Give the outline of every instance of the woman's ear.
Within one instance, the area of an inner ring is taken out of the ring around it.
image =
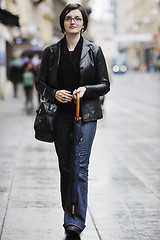
[[[81,31],[81,35],[84,31],[84,27],[82,27]]]

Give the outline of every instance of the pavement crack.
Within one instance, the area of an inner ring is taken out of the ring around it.
[[[7,214],[9,203],[12,190],[13,184],[15,173],[16,167],[16,163],[13,171],[13,174],[11,180],[10,189],[9,190],[7,202],[5,211],[4,216],[3,218],[1,227],[0,232],[0,240],[2,240],[3,231],[4,227]]]
[[[88,205],[88,207],[89,213],[91,217],[92,221],[97,233],[99,240],[102,240],[102,238],[99,231],[97,227],[92,213],[89,207]]]
[[[134,217],[131,211],[126,198],[126,194],[125,196],[125,201],[126,205],[131,217],[133,226],[136,233],[139,239],[140,240],[142,240],[136,227],[136,226],[135,222]],[[127,188],[126,191],[127,193]]]

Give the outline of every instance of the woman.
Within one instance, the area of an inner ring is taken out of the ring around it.
[[[26,101],[26,110],[27,114],[30,114],[32,112],[33,108],[33,94],[34,84],[34,80],[33,67],[31,63],[32,62],[29,62],[24,65],[24,71],[22,75],[23,84],[25,93]]]
[[[61,189],[62,205],[64,212],[64,227],[67,235],[79,236],[85,227],[85,223],[87,207],[88,179],[88,171],[89,159],[92,145],[96,130],[97,120],[98,119],[102,118],[102,111],[99,97],[110,91],[110,84],[108,78],[108,74],[103,54],[100,47],[88,41],[82,37],[82,33],[86,30],[88,22],[88,18],[86,13],[82,6],[78,4],[68,4],[64,9],[60,15],[60,23],[61,29],[64,34],[64,38],[57,43],[52,45],[44,50],[43,56],[36,85],[37,90],[41,95],[45,91],[45,96],[49,101],[56,102],[58,107],[55,147],[59,162],[59,166],[61,177]],[[77,199],[74,217],[71,211],[70,190],[70,159],[72,144],[72,140],[71,136],[73,132],[75,115],[75,108],[76,94],[79,93],[81,100],[81,110],[83,139],[81,143],[80,162],[79,183],[77,193]]]

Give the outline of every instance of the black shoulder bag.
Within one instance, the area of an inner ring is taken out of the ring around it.
[[[48,101],[44,98],[44,92],[41,99],[41,102],[36,112],[36,117],[34,122],[35,138],[40,141],[42,141],[50,143],[54,142],[55,138],[56,119],[57,111],[57,107],[55,103],[52,103]],[[45,92],[46,88],[44,91]]]

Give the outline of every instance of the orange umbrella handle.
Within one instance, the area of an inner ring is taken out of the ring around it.
[[[80,95],[78,92],[76,95],[76,118],[74,119],[78,120],[82,118],[80,116],[79,118],[80,110]]]
[[[75,205],[72,205],[72,215],[74,215],[75,211]]]

